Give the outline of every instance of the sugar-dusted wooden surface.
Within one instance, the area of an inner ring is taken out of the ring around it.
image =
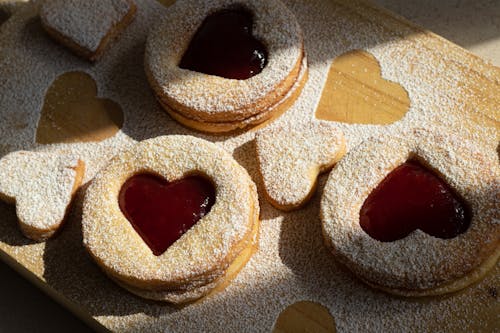
[[[461,71],[468,79],[464,84],[466,90],[470,93],[462,101],[465,106],[462,111],[465,124],[471,121],[477,123],[486,128],[494,128],[499,129],[500,109],[500,69],[486,64],[480,59],[442,39],[394,16],[384,10],[377,9],[366,3],[353,1],[335,0],[336,4],[347,8],[357,14],[360,20],[370,21],[381,26],[410,41],[418,42],[420,47],[427,47],[438,58],[444,58]],[[60,285],[61,281],[50,276],[51,268],[40,264],[46,256],[65,255],[65,243],[71,250],[69,254],[81,254],[70,242],[80,242],[77,226],[69,226],[64,230],[65,236],[58,242],[47,244],[48,250],[41,245],[31,243],[23,238],[15,228],[15,215],[12,208],[2,205],[0,209],[0,215],[5,223],[0,230],[0,251],[2,259],[15,267],[31,280],[43,288],[50,294],[65,304],[96,328],[101,330],[105,329],[93,319],[97,318],[110,327],[119,327],[119,325],[113,326],[113,321],[120,321],[120,312],[96,316],[76,302],[78,298],[66,291],[73,290]],[[289,312],[290,320],[297,322],[296,329],[303,323],[305,329],[309,329],[316,324],[323,326],[326,320],[321,316],[317,316],[317,310],[308,310],[307,306],[303,310]],[[481,324],[480,328],[489,327],[493,328],[499,323],[495,319],[498,312],[498,299],[485,306],[483,313],[484,317],[470,319],[478,323],[490,322],[489,326]],[[498,264],[496,268],[487,278],[488,285],[499,285],[500,270]],[[324,103],[320,102],[318,112],[322,114],[322,118],[334,117],[330,108],[321,109]],[[328,101],[332,99],[331,95],[335,88],[326,86],[321,100]],[[93,275],[99,271],[81,272],[83,279],[101,278]],[[23,247],[31,247],[33,251],[28,251],[39,255],[28,257],[23,254]],[[401,100],[402,96],[400,90],[393,96],[393,100]],[[389,107],[386,112],[392,115],[396,112],[401,113],[401,107],[395,111]],[[284,329],[278,322],[276,328],[278,332]],[[484,287],[484,283],[471,288],[479,289]],[[430,330],[437,330],[437,326],[429,325]],[[365,86],[371,86],[372,82],[367,81]],[[148,308],[148,303],[144,302],[144,307]],[[368,103],[366,108],[372,109]],[[443,91],[448,88],[443,86]]]

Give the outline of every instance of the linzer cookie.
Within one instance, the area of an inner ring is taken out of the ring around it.
[[[51,0],[43,2],[40,12],[40,16],[42,25],[49,35],[62,44],[69,48],[78,55],[91,61],[95,61],[99,59],[111,41],[117,37],[130,23],[133,19],[136,11],[136,6],[132,0]]]
[[[325,187],[321,205],[321,216],[326,243],[331,247],[336,258],[368,284],[395,294],[410,296],[438,295],[460,290],[482,278],[495,264],[500,254],[500,225],[498,221],[500,186],[500,169],[496,158],[474,143],[445,133],[434,135],[421,129],[413,132],[369,139],[347,155],[332,172]]]
[[[178,2],[171,6],[163,19],[149,35],[146,48],[145,68],[148,79],[159,101],[173,118],[188,127],[207,132],[227,132],[260,123],[282,113],[298,97],[307,77],[307,64],[304,51],[302,33],[296,18],[280,0],[239,1],[231,0],[201,1],[189,0]]]
[[[42,241],[52,236],[62,224],[74,194],[81,184],[84,172],[84,163],[76,157],[53,153],[19,151],[7,155],[0,159],[0,199],[15,205],[20,228],[25,236],[37,241]]]
[[[292,210],[300,207],[308,201],[314,192],[319,174],[329,170],[344,156],[346,148],[345,141],[343,134],[334,123],[322,121],[316,121],[303,124],[272,126],[263,130],[256,135],[256,151],[259,164],[259,168],[267,199],[276,207],[283,210]]]
[[[247,173],[228,153],[209,142],[189,136],[165,136],[141,142],[129,150],[119,154],[96,176],[88,190],[83,207],[83,230],[84,244],[99,266],[116,282],[133,293],[145,298],[178,303],[193,301],[228,283],[246,263],[257,247],[259,224],[259,204],[255,185]]]

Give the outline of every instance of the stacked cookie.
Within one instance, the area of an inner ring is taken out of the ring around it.
[[[82,225],[85,246],[98,264],[111,278],[130,291],[145,298],[168,301],[174,303],[183,303],[195,300],[224,285],[245,265],[257,246],[259,225],[259,206],[256,188],[248,174],[228,153],[209,142],[189,136],[166,136],[144,141],[117,156],[96,176],[88,190],[84,204]],[[168,215],[160,207],[169,203],[164,201],[155,206],[140,198],[149,196],[154,187],[169,185],[147,185],[142,189],[138,199],[120,198],[124,184],[137,175],[159,177],[172,184],[188,177],[202,177],[212,183],[216,196],[201,204],[208,208],[189,229],[182,222],[177,230],[164,230],[165,226],[175,224],[179,210],[186,210],[188,216],[194,214],[190,207],[184,207],[185,202],[193,201],[193,188],[176,191],[171,200],[186,192],[192,198],[179,203]],[[166,238],[175,233],[177,239],[174,243],[164,247],[157,242],[169,241],[157,235],[164,233]],[[141,225],[139,217],[134,217],[134,211],[143,209],[147,222]],[[152,225],[158,214],[164,214],[157,225]]]
[[[148,79],[160,103],[171,116],[184,125],[205,132],[227,132],[258,124],[275,116],[286,110],[298,96],[307,78],[307,66],[301,29],[295,17],[281,1],[249,1],[219,0],[208,3],[192,0],[177,3],[171,7],[161,22],[151,31],[146,45],[145,68]],[[239,34],[230,34],[230,47],[218,46],[218,40],[227,38],[229,29],[242,30]],[[237,52],[231,48],[244,49],[248,52]],[[217,63],[217,58],[225,58],[224,62]],[[209,57],[213,60],[206,64],[205,57]]]

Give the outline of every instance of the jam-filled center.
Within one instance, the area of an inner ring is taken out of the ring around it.
[[[252,35],[253,21],[252,13],[243,9],[225,9],[214,13],[206,18],[193,37],[190,44],[178,67],[185,69],[226,78],[244,80],[260,73],[267,64],[267,51],[265,46]]]
[[[408,161],[394,170],[373,190],[365,201],[360,211],[360,225],[371,237],[380,241],[389,242],[404,238],[414,230],[419,229],[435,237],[446,239],[453,238],[466,231],[470,224],[472,214],[464,203],[442,179],[416,161]]]
[[[123,185],[119,194],[119,205],[122,212],[145,242],[151,249],[154,255],[158,256],[165,252],[169,247],[203,217],[209,213],[215,201],[215,190],[213,184],[204,177],[196,176],[190,176],[170,183],[160,177],[150,174],[139,174],[128,179]]]

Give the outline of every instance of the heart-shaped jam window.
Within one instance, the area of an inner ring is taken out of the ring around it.
[[[253,17],[251,13],[244,9],[224,9],[212,14],[205,19],[193,37],[178,67],[185,69],[226,78],[244,80],[260,73],[267,64],[267,51],[265,46],[252,35]]]
[[[145,242],[151,249],[154,255],[158,256],[164,253],[169,247],[202,218],[209,213],[215,201],[215,189],[212,183],[204,177],[198,176],[191,176],[171,182],[152,174],[139,174],[128,179],[121,188],[119,196],[119,205],[122,212]]]
[[[419,229],[432,236],[445,239],[453,238],[466,231],[470,224],[471,218],[471,213],[461,198],[458,197],[444,181],[417,161],[408,161],[395,169],[373,190],[365,201],[360,211],[360,226],[373,238],[386,243],[404,238],[415,230]]]

